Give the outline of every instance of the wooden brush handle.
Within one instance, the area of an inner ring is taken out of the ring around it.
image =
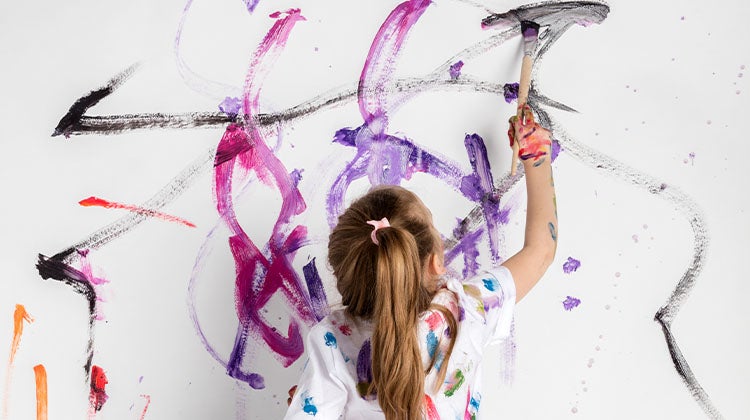
[[[521,74],[519,83],[518,104],[517,116],[520,121],[521,115],[521,107],[526,104],[530,88],[532,65],[533,61],[531,55],[524,55],[522,63]],[[518,154],[519,150],[518,141],[514,141],[512,147],[511,176],[515,176],[517,171],[518,161],[519,159]]]

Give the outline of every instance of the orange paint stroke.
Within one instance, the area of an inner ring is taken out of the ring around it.
[[[151,402],[151,398],[150,395],[143,394],[140,396],[146,399],[146,403],[143,410],[141,414],[140,420],[144,420],[145,418],[146,413]]]
[[[45,367],[40,364],[33,367],[35,375],[37,406],[37,420],[47,420],[47,409],[48,405],[47,398],[47,376]]]
[[[107,208],[124,209],[148,216],[155,217],[168,221],[180,223],[189,227],[195,228],[197,226],[191,222],[179,217],[160,212],[152,209],[143,208],[138,206],[112,202],[93,196],[91,196],[78,202],[81,206],[88,207],[95,206]]]
[[[33,322],[33,318],[29,315],[23,305],[17,304],[14,313],[14,326],[12,342],[10,355],[8,365],[12,365],[14,360],[15,354],[19,346],[22,333],[23,333],[23,322]]]
[[[20,340],[23,333],[23,325],[24,321],[29,322],[33,322],[33,318],[28,313],[23,305],[17,304],[16,305],[13,317],[13,334],[9,358],[6,371],[5,385],[3,398],[2,413],[2,418],[7,420],[8,408],[8,397],[10,393],[10,382],[11,382],[14,358],[20,344]]]

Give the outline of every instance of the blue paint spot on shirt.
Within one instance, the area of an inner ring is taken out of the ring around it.
[[[316,406],[314,405],[312,397],[308,397],[304,399],[303,407],[303,411],[308,414],[314,416],[316,415],[318,410]]]
[[[329,347],[337,348],[337,341],[334,335],[330,332],[326,332],[324,336],[325,340],[325,345]]]
[[[427,335],[426,338],[426,342],[428,353],[430,358],[434,357],[435,351],[437,350],[438,342],[437,336],[435,335],[434,331],[430,330]]]
[[[494,278],[488,278],[482,280],[486,289],[490,291],[496,291],[500,286],[499,282]]]
[[[479,410],[479,406],[481,401],[481,395],[475,392],[474,396],[471,397],[470,401],[470,405],[473,409],[475,412]]]

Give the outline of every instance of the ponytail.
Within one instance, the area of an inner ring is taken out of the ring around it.
[[[417,196],[402,187],[381,185],[355,201],[339,218],[329,237],[328,259],[347,313],[352,316],[373,321],[374,329],[371,339],[372,359],[372,381],[366,389],[367,395],[376,395],[387,420],[416,420],[423,417],[425,376],[437,363],[439,352],[435,351],[426,370],[422,359],[417,329],[420,315],[429,309],[438,310],[447,321],[450,342],[439,370],[434,392],[440,387],[446,375],[448,363],[458,333],[456,320],[452,312],[443,306],[430,303],[437,292],[425,275],[431,256],[442,253],[440,236],[433,226],[429,211]]]
[[[419,314],[429,305],[430,297],[423,286],[423,268],[415,239],[409,232],[398,228],[389,228],[377,231],[378,239],[375,290],[377,298],[374,307],[373,320],[375,325],[372,340],[372,362],[373,380],[368,393],[376,393],[381,407],[387,419],[421,419],[422,403],[424,392],[424,370],[417,335],[417,325]]]

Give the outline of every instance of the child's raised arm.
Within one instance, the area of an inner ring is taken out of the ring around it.
[[[522,299],[540,279],[552,262],[556,251],[558,228],[555,192],[551,166],[551,139],[550,132],[535,123],[532,111],[528,105],[524,105],[521,110],[521,118],[511,117],[508,133],[511,144],[517,140],[519,147],[518,155],[524,165],[527,193],[527,213],[524,244],[522,249],[502,264],[511,271],[516,288],[516,301]]]

